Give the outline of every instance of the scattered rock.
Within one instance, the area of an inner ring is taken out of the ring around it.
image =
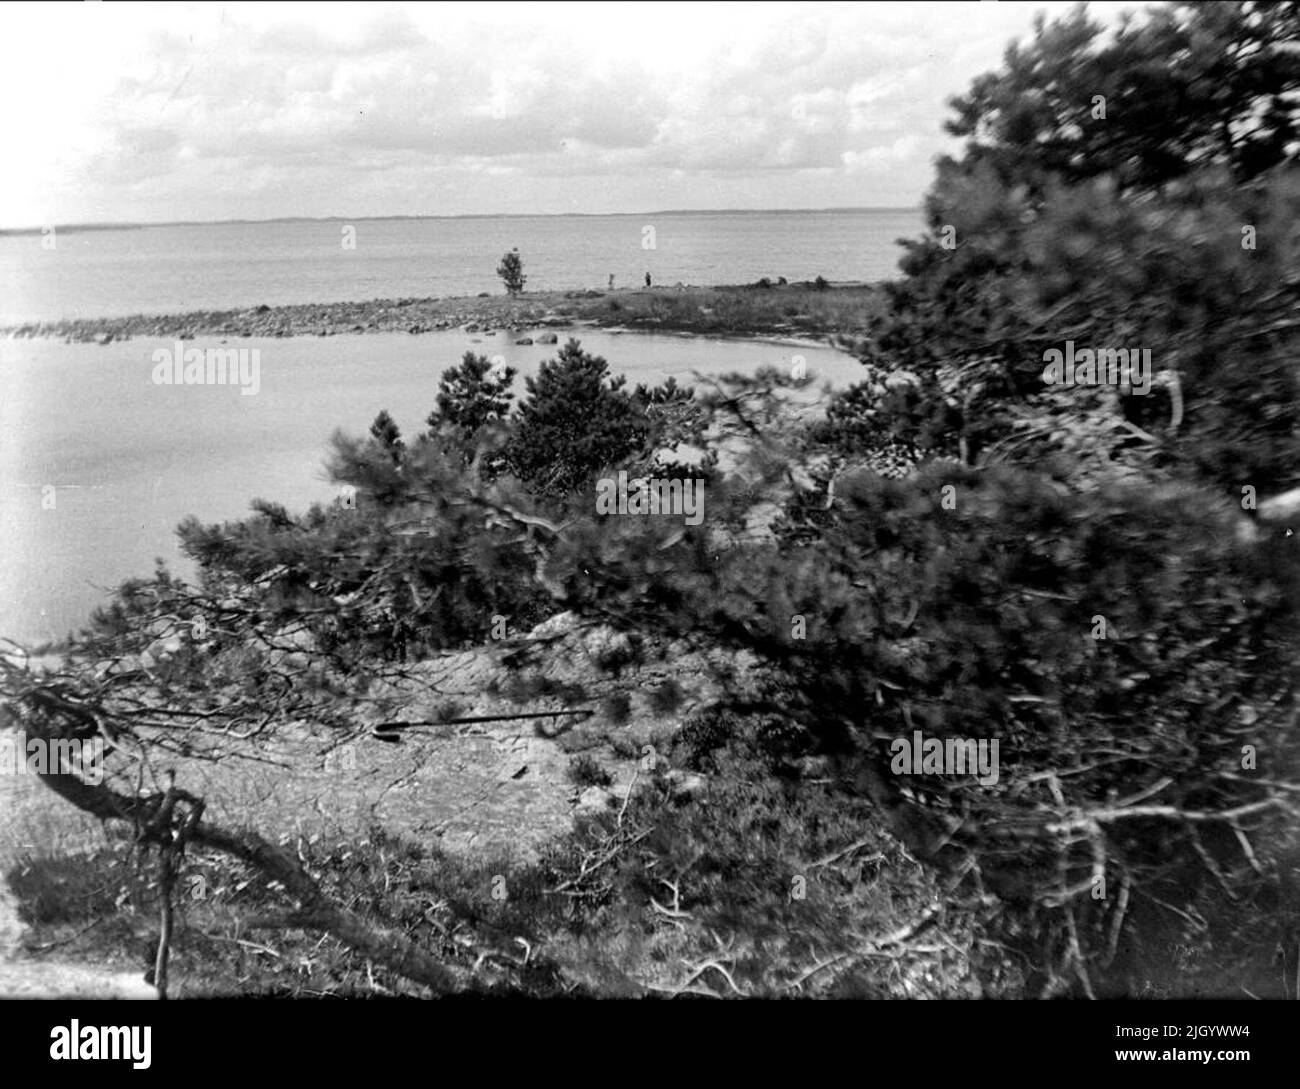
[[[594,815],[605,811],[610,807],[616,796],[612,791],[606,788],[597,786],[591,786],[582,791],[575,807],[575,815]]]
[[[591,750],[597,747],[606,740],[605,730],[600,727],[579,726],[570,729],[558,736],[557,740],[560,747],[565,753],[574,754]]]
[[[631,638],[626,634],[603,625],[584,634],[583,642],[588,654],[597,668],[606,671],[616,672],[636,658],[635,649]]]
[[[830,775],[832,768],[830,759],[824,755],[802,757],[798,762],[798,768],[801,779],[822,779]]]
[[[515,341],[515,345],[530,346],[534,344],[533,338],[527,337],[522,337]]]
[[[665,776],[673,798],[680,801],[696,797],[704,792],[707,787],[707,778],[699,773],[684,771],[680,769],[671,769]]]
[[[512,339],[532,332],[532,344],[555,345],[567,329],[609,326],[615,310],[559,300],[607,299],[601,290],[548,292],[548,303],[520,307],[517,301],[482,294],[487,303],[467,298],[409,298],[326,304],[260,305],[229,310],[205,310],[163,315],[133,315],[128,317],[28,323],[15,326],[0,325],[0,337],[50,337],[69,343],[107,344],[138,338],[159,338],[187,340],[219,334],[243,337],[328,336],[346,332],[426,332],[457,329],[488,336],[499,330],[509,332]],[[673,321],[645,321],[641,324],[673,325]],[[560,336],[539,330],[561,327]],[[809,323],[799,314],[796,322],[801,328]],[[677,323],[692,328],[690,319]],[[702,328],[713,320],[694,323]]]

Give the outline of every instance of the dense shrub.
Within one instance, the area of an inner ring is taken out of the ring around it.
[[[609,786],[613,781],[609,772],[590,756],[586,754],[581,754],[571,758],[568,766],[567,773],[570,781],[580,788],[596,786],[601,787]]]
[[[403,657],[484,639],[496,614],[526,628],[550,615],[549,594],[533,579],[534,557],[508,524],[485,528],[483,507],[471,499],[483,482],[464,466],[459,449],[419,442],[398,468],[385,455],[368,453],[364,444],[338,436],[333,467],[337,479],[357,489],[348,504],[313,508],[300,518],[289,517],[281,508],[262,506],[251,519],[206,527],[191,517],[178,529],[183,550],[198,563],[202,577],[214,592],[238,592],[263,623],[272,626],[300,625],[315,637],[319,648],[342,654]],[[529,504],[513,484],[505,482],[491,487],[493,502]]]
[[[1034,39],[1025,46],[1009,45],[1001,71],[976,78],[968,92],[951,100],[956,116],[945,125],[950,134],[967,138],[965,160],[991,165],[1005,182],[1016,181],[1032,189],[1054,175],[1072,184],[1108,174],[1126,190],[1150,191],[1212,163],[1226,168],[1235,182],[1247,181],[1295,156],[1298,128],[1295,92],[1300,86],[1300,67],[1293,46],[1300,34],[1300,13],[1294,4],[1234,0],[1217,4],[1175,3],[1153,7],[1146,18],[1124,21],[1111,35],[1081,7],[1050,24],[1039,15]]]
[[[1237,497],[1246,483],[1265,493],[1300,482],[1300,398],[1294,366],[1300,328],[1290,317],[1300,302],[1295,221],[1300,192],[1294,169],[1300,65],[1284,45],[1298,30],[1294,5],[1173,5],[1107,39],[1083,12],[1040,27],[1033,42],[1008,51],[1004,70],[981,78],[957,101],[950,131],[970,138],[960,158],[944,158],[926,202],[927,235],[904,244],[903,278],[887,287],[888,311],[874,320],[861,355],[879,373],[906,372],[906,396],[866,389],[840,401],[826,442],[904,443],[979,465],[1004,460],[1043,468],[1078,488],[1125,477],[1191,476]],[[1044,386],[1044,352],[1071,342],[1081,347],[1149,349],[1156,385],[1146,395],[1101,388]],[[1151,104],[1167,97],[1181,104],[1169,124]],[[1106,97],[1106,117],[1089,114],[1094,94]]]
[[[899,482],[860,472],[840,481],[835,507],[814,543],[791,550],[737,549],[708,564],[680,550],[655,585],[659,609],[643,607],[641,593],[612,603],[604,583],[602,612],[635,611],[641,624],[755,651],[782,672],[767,698],[769,710],[799,723],[857,791],[873,798],[915,852],[947,869],[977,866],[984,882],[1030,918],[1051,953],[1042,970],[1055,981],[1098,968],[1115,951],[1109,938],[1122,895],[1184,902],[1217,873],[1245,888],[1254,874],[1233,825],[1263,857],[1281,798],[1267,783],[1300,771],[1296,741],[1285,732],[1294,707],[1290,683],[1300,569],[1285,542],[1243,542],[1240,512],[1194,486],[1124,484],[1079,497],[1032,473],[935,465]],[[892,774],[891,743],[918,730],[928,737],[998,740],[1000,781]],[[728,732],[724,724],[696,718],[685,731],[691,763],[702,765]],[[1243,744],[1267,753],[1268,770],[1243,766]],[[1094,872],[1108,881],[1108,899],[1090,900]],[[1068,919],[1076,931],[1068,950],[1060,944]],[[792,633],[792,618],[804,620],[805,636]]]

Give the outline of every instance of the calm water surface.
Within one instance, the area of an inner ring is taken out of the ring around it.
[[[151,383],[153,350],[172,345],[141,339],[102,347],[37,340],[0,340],[0,635],[31,641],[64,636],[125,577],[148,574],[157,555],[183,575],[191,573],[177,552],[174,527],[188,513],[210,522],[241,517],[255,496],[300,509],[336,494],[323,478],[322,457],[335,427],[362,434],[380,408],[387,408],[407,435],[419,431],[434,403],[438,375],[468,349],[502,355],[526,374],[553,349],[515,346],[507,334],[475,341],[462,331],[415,336],[405,334],[232,341],[227,345],[261,349],[261,390],[247,397],[234,387],[161,386]],[[102,231],[56,230],[54,249],[43,248],[40,235],[0,236],[0,323],[302,303],[499,292],[496,261],[512,245],[522,250],[531,289],[570,289],[640,284],[648,270],[657,284],[746,283],[759,278],[877,280],[895,275],[899,238],[920,233],[922,216],[915,210],[841,212],[294,222],[163,227]],[[855,378],[856,363],[829,349],[584,331],[581,339],[633,382],[784,364],[799,350],[813,372],[844,385]],[[346,227],[355,228],[356,249],[343,248]]]
[[[0,236],[0,325],[26,321],[389,298],[461,295],[502,290],[495,271],[500,256],[513,246],[521,249],[530,290],[565,290],[606,286],[612,272],[619,287],[639,286],[648,271],[657,285],[751,283],[760,278],[878,280],[897,275],[898,238],[920,234],[923,219],[918,209],[845,212],[504,218],[292,222],[161,227],[84,232],[55,230],[55,249],[43,249],[41,235]],[[343,230],[355,227],[355,249],[343,249]]]
[[[210,522],[242,517],[254,496],[275,500],[295,511],[338,494],[325,480],[322,464],[329,436],[337,427],[361,435],[380,409],[388,409],[406,435],[417,433],[434,406],[438,375],[469,349],[503,357],[521,370],[515,389],[555,348],[515,346],[511,334],[478,339],[453,331],[418,336],[395,334],[186,342],[187,346],[260,348],[260,392],[250,397],[234,386],[165,386],[152,383],[153,350],[172,345],[144,338],[102,346],[43,340],[0,340],[0,635],[29,642],[60,637],[77,628],[120,580],[151,573],[154,557],[163,557],[175,573],[193,574],[176,549],[175,525],[189,513]],[[692,370],[713,374],[771,364],[789,366],[794,353],[805,355],[810,375],[844,385],[856,380],[857,362],[833,349],[581,330],[584,348],[602,355],[631,382],[689,381]],[[41,501],[53,487],[53,510]]]

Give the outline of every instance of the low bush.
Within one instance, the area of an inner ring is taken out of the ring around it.
[[[596,786],[601,787],[608,787],[613,781],[611,774],[593,758],[586,754],[581,754],[570,759],[567,772],[570,781],[580,788]]]

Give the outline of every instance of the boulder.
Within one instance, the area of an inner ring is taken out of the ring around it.
[[[614,793],[606,788],[598,786],[592,786],[583,790],[574,808],[575,815],[595,815],[606,811],[615,797]]]
[[[702,794],[707,788],[707,778],[699,773],[685,771],[678,769],[671,769],[665,777],[669,785],[672,796],[675,800],[686,800]]]
[[[635,660],[636,656],[635,646],[627,634],[603,625],[584,634],[583,641],[587,653],[597,668],[606,671],[616,671]]]
[[[1300,514],[1300,487],[1259,502],[1258,507],[1258,517],[1262,520],[1272,522],[1281,522],[1295,520]]]

